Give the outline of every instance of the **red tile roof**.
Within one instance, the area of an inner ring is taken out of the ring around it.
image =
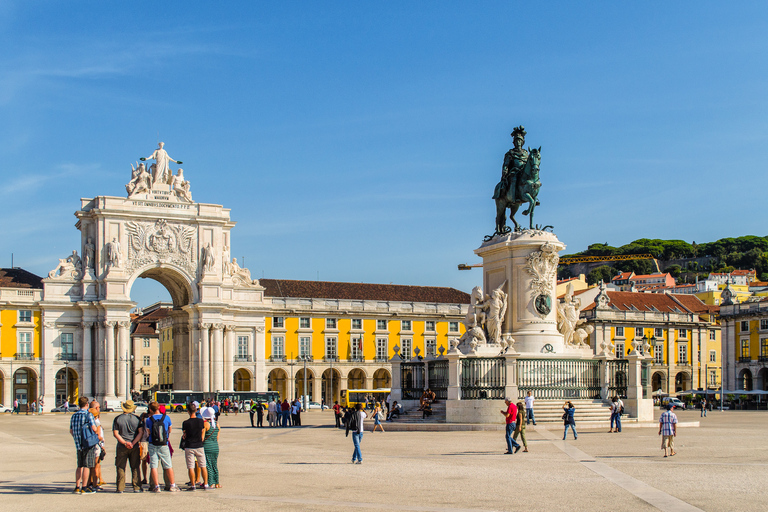
[[[626,292],[608,291],[607,293],[610,300],[610,305],[616,309],[623,311],[658,311],[664,313],[674,312],[677,313],[691,313],[691,311],[676,301],[668,294],[660,294],[633,292]],[[594,309],[596,305],[593,303],[582,309],[584,311]]]
[[[621,280],[626,280],[633,276],[633,272],[622,272],[622,273],[612,278],[612,281]]]
[[[260,279],[259,283],[266,288],[265,296],[278,298],[282,297],[353,300],[371,300],[436,303],[463,304],[470,304],[470,295],[459,290],[445,287],[414,286],[404,285],[308,281],[273,279]]]
[[[39,289],[43,289],[42,278],[21,268],[15,267],[13,268],[0,268],[0,288],[18,288]]]

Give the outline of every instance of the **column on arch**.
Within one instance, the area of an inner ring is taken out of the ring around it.
[[[46,404],[55,404],[55,375],[53,347],[54,347],[54,340],[59,336],[59,332],[54,322],[44,321],[43,324],[42,337],[40,341],[41,355],[42,362],[40,369],[37,390],[37,396],[43,396]],[[29,397],[30,402],[33,400],[37,401],[38,397]]]
[[[121,320],[118,324],[118,349],[116,358],[118,362],[117,381],[117,394],[118,398],[122,399],[128,396],[130,389],[126,389],[127,384],[126,380],[128,375],[127,372],[127,362],[129,358],[129,330],[130,322]]]
[[[226,390],[233,390],[234,388],[233,382],[234,376],[234,349],[236,337],[236,326],[232,324],[225,325],[224,356],[224,384]]]
[[[200,323],[200,330],[201,334],[200,339],[200,363],[201,387],[203,392],[211,392],[210,381],[210,371],[211,367],[210,354],[210,333],[211,323]]]
[[[81,396],[87,396],[89,397],[93,395],[93,384],[92,377],[93,365],[92,363],[94,355],[92,349],[92,332],[93,322],[87,321],[81,322],[82,334],[82,346],[80,352],[82,359],[82,373],[81,377],[82,381],[82,389]]]
[[[218,323],[213,325],[212,348],[213,348],[212,361],[212,375],[213,391],[220,391],[225,389],[223,377],[224,369],[224,347],[223,332],[224,324]]]
[[[94,374],[95,378],[92,388],[92,392],[93,396],[88,398],[94,398],[97,396],[104,396],[106,393],[105,369],[106,351],[105,345],[106,329],[103,321],[95,323],[96,338],[95,347],[95,351],[93,359],[95,366]]]
[[[104,324],[106,337],[105,338],[106,344],[104,368],[105,368],[105,387],[104,392],[105,398],[115,398],[115,326],[117,322],[113,321],[105,321]]]
[[[182,360],[187,366],[187,382],[188,388],[197,391],[202,391],[202,385],[200,371],[200,349],[201,325],[191,322],[189,324],[189,339],[190,353],[188,359],[184,360],[178,357],[174,350],[174,369],[178,365],[182,364]],[[174,386],[178,388],[181,381],[175,373],[174,378]],[[176,339],[174,339],[174,344],[176,348]]]

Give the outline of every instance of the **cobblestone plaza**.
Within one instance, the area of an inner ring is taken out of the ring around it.
[[[215,507],[219,510],[337,510],[346,508],[417,511],[456,510],[756,510],[764,508],[768,494],[764,486],[768,455],[763,412],[738,411],[712,412],[704,419],[695,411],[679,411],[680,422],[701,422],[699,427],[679,428],[675,457],[663,459],[656,428],[625,428],[622,434],[609,434],[603,429],[580,429],[578,441],[562,441],[560,425],[528,427],[529,452],[506,456],[503,432],[392,432],[371,434],[368,424],[362,445],[364,464],[351,465],[352,441],[332,426],[332,412],[313,411],[303,415],[304,428],[251,429],[247,414],[223,416],[219,460],[222,488],[217,491],[150,494],[114,494],[114,439],[107,437],[108,454],[103,466],[104,491],[93,495],[72,495],[76,451],[67,430],[69,417],[62,414],[0,416],[0,438],[4,454],[0,467],[0,492],[4,510],[95,510],[161,507],[165,510],[180,510],[192,507]],[[184,459],[178,452],[172,457],[179,484],[185,482]],[[172,445],[178,445],[180,423],[187,415],[173,414]],[[102,414],[103,425],[111,424],[113,414]]]

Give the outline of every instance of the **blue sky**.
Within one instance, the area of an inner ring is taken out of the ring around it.
[[[542,147],[540,206],[534,221],[551,225],[571,253],[597,241],[620,245],[644,236],[703,242],[726,236],[767,234],[764,214],[768,127],[768,5],[756,2],[530,3],[514,2],[324,3],[0,2],[0,160],[2,164],[0,266],[15,264],[43,276],[80,242],[73,215],[82,196],[123,195],[132,163],[164,141],[171,157],[181,160],[195,200],[226,205],[237,223],[232,235],[232,256],[243,258],[255,277],[451,286],[467,291],[481,280],[478,271],[458,272],[456,264],[478,262],[472,252],[493,229],[494,207],[491,196],[514,125],[526,125],[528,146]],[[166,296],[161,286],[141,283],[132,298],[144,303]]]

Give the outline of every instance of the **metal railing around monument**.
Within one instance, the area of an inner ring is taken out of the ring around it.
[[[616,359],[618,360],[610,360],[606,361],[606,371],[608,378],[608,397],[617,396],[625,399],[627,395],[628,379],[628,372],[629,364],[627,360]]]
[[[599,398],[601,390],[599,360],[547,359],[518,359],[517,363],[518,383],[518,397],[522,400],[530,390],[536,399],[590,399]]]
[[[437,399],[443,400],[447,400],[447,391],[449,380],[449,368],[447,360],[435,360],[427,362],[428,382],[428,386],[435,394]]]
[[[492,358],[465,358],[460,360],[460,377],[461,399],[504,399],[506,380],[506,362],[504,357],[494,357]]]
[[[425,388],[424,369],[424,362],[400,362],[402,400],[419,400]]]

